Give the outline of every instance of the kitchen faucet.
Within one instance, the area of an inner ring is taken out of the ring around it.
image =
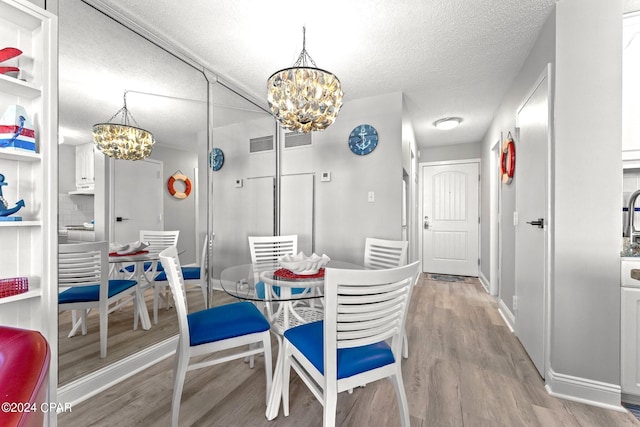
[[[623,237],[629,237],[630,243],[634,243],[637,237],[640,236],[640,231],[636,229],[634,224],[635,220],[635,206],[636,200],[640,194],[640,190],[637,190],[629,197],[627,222],[624,230]]]

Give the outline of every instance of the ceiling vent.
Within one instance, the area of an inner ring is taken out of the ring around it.
[[[268,151],[272,151],[274,148],[274,141],[273,134],[269,136],[259,137],[250,139],[250,153],[256,153]]]
[[[292,148],[312,145],[311,132],[307,133],[301,133],[291,132],[285,134],[285,148]]]

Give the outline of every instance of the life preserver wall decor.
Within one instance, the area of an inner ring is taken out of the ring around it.
[[[169,193],[174,197],[180,199],[184,199],[188,197],[191,191],[192,187],[191,181],[185,175],[180,172],[175,172],[168,180],[167,185]],[[176,181],[181,181],[184,183],[185,189],[184,191],[177,191],[174,186]]]
[[[500,164],[500,170],[501,178],[502,182],[506,184],[510,184],[514,175],[515,169],[515,145],[514,141],[509,132],[507,139],[503,142],[501,151]]]

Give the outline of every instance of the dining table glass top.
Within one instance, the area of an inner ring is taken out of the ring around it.
[[[220,283],[223,290],[228,294],[239,299],[253,301],[262,301],[270,299],[276,301],[289,301],[318,299],[323,297],[322,288],[324,284],[324,268],[320,269],[317,274],[299,275],[283,268],[276,262],[272,264],[255,264],[249,263],[231,266],[222,270],[220,277]],[[360,269],[364,267],[348,262],[335,260],[331,260],[325,268]],[[256,291],[256,284],[262,282],[265,288],[271,288],[272,292],[261,293]]]

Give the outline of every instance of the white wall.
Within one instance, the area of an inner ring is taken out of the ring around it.
[[[492,281],[490,269],[490,181],[489,176],[498,172],[490,169],[491,163],[490,158],[493,154],[491,149],[497,141],[504,140],[510,131],[514,136],[516,121],[516,111],[548,63],[555,62],[555,13],[552,13],[543,27],[537,41],[514,81],[504,97],[482,142],[481,187],[481,264],[480,269],[483,276]],[[515,294],[515,232],[512,220],[512,213],[515,209],[515,193],[517,185],[517,163],[523,159],[516,158],[516,172],[511,185],[500,184],[502,201],[501,242],[503,256],[501,265],[499,297],[508,308],[513,312],[512,301]]]
[[[482,145],[480,141],[479,142],[441,146],[422,148],[420,151],[420,161],[423,162],[447,161],[454,160],[460,160],[476,158],[481,158],[482,152]]]
[[[180,230],[178,248],[185,251],[180,256],[181,264],[198,263],[200,254],[197,249],[202,244],[196,242],[195,220],[196,214],[196,194],[194,169],[198,167],[198,154],[194,152],[158,146],[154,146],[150,159],[162,161],[164,177],[162,177],[163,187],[164,225],[164,230]],[[166,186],[168,180],[176,171],[180,171],[192,181],[192,192],[186,199],[178,199],[170,195]]]
[[[551,255],[549,364],[546,379],[549,392],[573,398],[590,400],[607,405],[620,405],[620,276],[619,255],[622,231],[620,217],[622,189],[621,136],[622,1],[604,2],[596,0],[562,0],[549,18],[526,62],[507,93],[483,141],[483,159],[489,159],[492,144],[515,128],[515,113],[525,94],[549,61],[554,65],[554,107],[552,169],[552,218]],[[510,310],[514,288],[514,234],[511,222],[517,184],[517,170],[511,186],[502,185],[503,218],[502,225],[502,264],[500,297]],[[489,180],[484,180],[482,188],[483,200],[482,217],[489,218]],[[484,161],[482,176],[495,172],[488,169],[489,161]],[[488,237],[489,225],[483,222],[482,235]],[[482,263],[481,269],[486,276],[489,272],[489,264]],[[483,247],[483,259],[489,250]]]
[[[622,1],[564,0],[557,3],[556,27],[555,178],[555,245],[552,292],[551,366],[555,372],[610,384],[620,384],[620,267],[621,229],[620,212],[622,192],[621,131]]]

